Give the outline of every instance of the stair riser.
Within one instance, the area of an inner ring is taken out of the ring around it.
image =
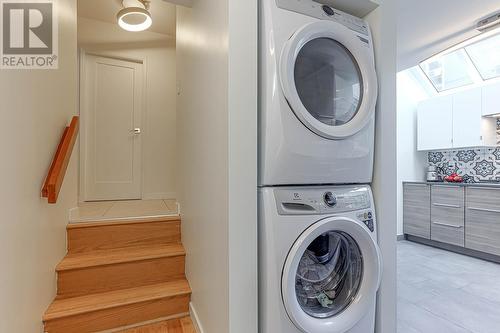
[[[84,252],[95,250],[102,250],[132,246],[150,245],[172,243],[176,243],[181,241],[181,236],[180,221],[167,221],[163,222],[135,223],[78,228],[74,228],[68,229],[68,253]]]
[[[44,323],[46,332],[51,333],[89,333],[129,325],[154,319],[176,315],[184,314],[189,311],[189,305],[190,295],[180,295],[166,298],[112,308],[64,318],[51,320]]]
[[[176,256],[131,262],[72,270],[62,271],[58,272],[58,294],[57,298],[64,298],[122,289],[142,286],[169,281],[176,280],[184,278],[185,256]]]

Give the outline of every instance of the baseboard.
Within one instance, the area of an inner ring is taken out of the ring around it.
[[[406,240],[434,247],[453,252],[468,256],[477,258],[495,263],[500,264],[500,256],[466,248],[437,241],[426,239],[419,237],[410,235],[406,235]]]
[[[143,193],[142,195],[142,199],[144,200],[148,200],[167,199],[176,199],[177,197],[176,193],[174,192],[160,192],[158,193]]]
[[[197,333],[205,333],[202,326],[196,311],[192,302],[190,302],[189,307],[190,316],[193,323],[195,329]]]
[[[405,235],[403,234],[399,235],[397,235],[397,241],[401,241],[406,239]]]

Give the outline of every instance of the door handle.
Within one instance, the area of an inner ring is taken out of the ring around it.
[[[439,222],[437,221],[433,221],[432,223],[436,225],[444,226],[446,227],[450,227],[458,229],[462,228],[462,226]]]
[[[468,207],[469,210],[471,210],[485,212],[496,213],[500,213],[500,210],[495,209],[491,209],[475,207]]]
[[[131,130],[130,129],[130,133],[135,134],[133,135],[137,135],[141,134],[141,128],[135,128]]]
[[[435,206],[441,207],[454,208],[461,208],[461,206],[457,205],[448,204],[434,203],[432,204]]]

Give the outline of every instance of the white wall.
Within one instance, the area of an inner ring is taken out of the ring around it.
[[[178,165],[178,199],[181,205],[182,219],[182,241],[187,253],[186,260],[186,274],[192,289],[192,305],[196,313],[193,319],[198,321],[205,333],[222,333],[229,332],[229,321],[228,210],[228,72],[227,39],[228,33],[227,0],[208,1],[197,1],[191,9],[179,7],[177,11],[177,75],[179,94],[177,101]]]
[[[251,1],[231,0],[229,4],[229,186],[229,274],[230,292],[229,296],[230,322],[229,333],[256,333],[258,329],[258,306],[257,297],[258,293],[257,250],[257,112],[258,104],[257,87],[257,63],[258,45],[257,41],[258,1]]]
[[[398,73],[397,80],[397,176],[398,180],[397,189],[398,206],[397,217],[397,235],[403,235],[403,187],[402,183],[405,181],[422,181],[426,178],[427,156],[426,152],[421,152],[417,151],[417,108],[419,101],[426,97],[423,91],[414,80],[410,69],[402,72]]]
[[[155,199],[176,198],[176,161],[177,155],[176,146],[176,65],[175,38],[152,42],[116,43],[92,43],[92,39],[101,40],[106,33],[110,42],[113,38],[115,24],[84,18],[79,18],[79,40],[85,40],[79,46],[88,52],[96,54],[135,60],[141,60],[145,62],[146,84],[147,88],[145,93],[146,105],[142,130],[142,159],[143,187],[142,191],[143,199]],[[97,25],[101,28],[100,35],[96,35],[96,32],[90,28]]]
[[[0,262],[2,267],[0,277],[0,332],[11,332],[28,333],[43,332],[41,319],[45,310],[55,295],[56,282],[55,267],[66,252],[66,226],[68,222],[68,210],[77,204],[77,170],[78,158],[76,149],[72,156],[57,204],[49,205],[46,199],[40,198],[40,190],[64,128],[76,113],[77,85],[76,0],[57,1],[59,16],[59,70],[0,70],[0,115],[3,126],[0,132],[0,149],[2,156],[0,171],[2,188],[0,192],[0,209],[2,216],[0,223]]]
[[[179,181],[178,185],[182,216],[182,238],[187,252],[186,273],[193,291],[191,305],[198,323],[205,333],[255,333],[257,329],[257,239],[256,177],[257,53],[256,41],[257,31],[257,2],[233,0],[195,1],[192,8],[178,8],[177,28],[178,96],[178,119]]]
[[[375,159],[373,188],[377,212],[379,246],[383,257],[383,273],[381,285],[378,293],[376,321],[376,333],[396,333],[396,238],[397,192],[396,177],[397,170],[396,149],[396,62],[396,0],[384,0],[378,8],[366,17],[371,26],[374,38],[377,71],[379,82],[379,94],[377,106],[376,127]]]

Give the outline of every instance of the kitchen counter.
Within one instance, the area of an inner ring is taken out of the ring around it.
[[[495,182],[489,183],[455,183],[419,181],[415,182],[404,182],[403,187],[403,230],[408,240],[419,241],[425,244],[500,263],[500,184]]]
[[[442,182],[437,182],[417,181],[404,181],[403,184],[417,184],[438,185],[456,186],[469,187],[491,187],[500,188],[500,183],[495,182],[487,183],[462,183]]]

